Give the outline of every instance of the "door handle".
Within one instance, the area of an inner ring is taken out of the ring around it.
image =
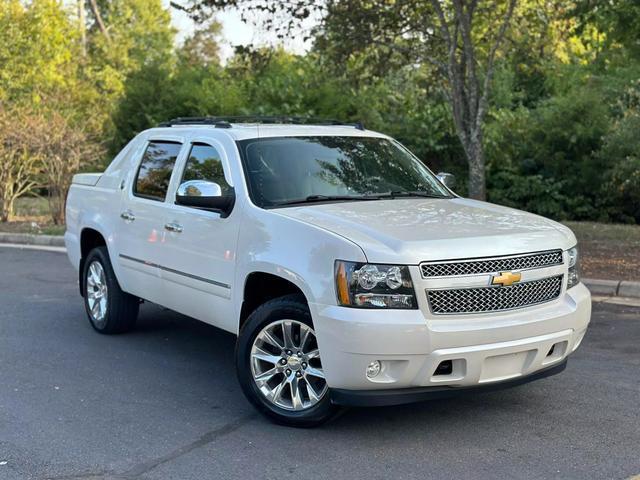
[[[169,231],[177,233],[182,233],[183,229],[182,225],[175,223],[168,223],[164,225],[164,228]]]
[[[130,222],[135,220],[135,216],[132,212],[128,211],[125,211],[120,214],[120,216],[121,218],[126,221],[130,221]]]

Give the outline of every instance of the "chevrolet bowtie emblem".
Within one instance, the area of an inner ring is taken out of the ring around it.
[[[505,272],[501,272],[500,275],[492,277],[491,284],[496,285],[506,286],[510,286],[515,283],[519,282],[521,279],[521,273]]]

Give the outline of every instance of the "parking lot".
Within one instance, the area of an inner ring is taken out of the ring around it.
[[[640,473],[640,307],[595,303],[591,329],[563,374],[513,389],[399,407],[350,410],[320,429],[304,430],[275,426],[255,413],[242,394],[235,378],[233,360],[234,336],[150,304],[143,305],[137,330],[121,336],[103,336],[94,332],[87,321],[77,289],[76,275],[63,253],[0,248],[0,479],[212,479],[216,478],[279,479],[546,478],[629,478]]]

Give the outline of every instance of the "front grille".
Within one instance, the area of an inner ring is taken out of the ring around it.
[[[515,256],[499,257],[484,259],[474,259],[459,261],[423,263],[420,266],[423,278],[433,277],[452,276],[505,272],[506,271],[515,271],[559,265],[563,263],[562,250],[553,250],[538,253]]]
[[[505,287],[487,287],[439,290],[428,290],[427,295],[431,311],[435,314],[444,314],[477,313],[492,312],[519,308],[547,302],[558,298],[562,290],[563,274],[534,281],[520,283]]]

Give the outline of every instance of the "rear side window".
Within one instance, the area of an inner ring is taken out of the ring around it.
[[[193,180],[203,180],[217,183],[221,188],[223,195],[229,194],[231,188],[228,184],[225,179],[223,167],[220,155],[216,148],[206,144],[194,143],[192,147],[184,170],[182,182]]]
[[[156,200],[164,201],[168,189],[171,176],[175,162],[182,144],[171,142],[161,142],[155,141],[150,142],[143,156],[138,172],[134,186],[134,195]]]

